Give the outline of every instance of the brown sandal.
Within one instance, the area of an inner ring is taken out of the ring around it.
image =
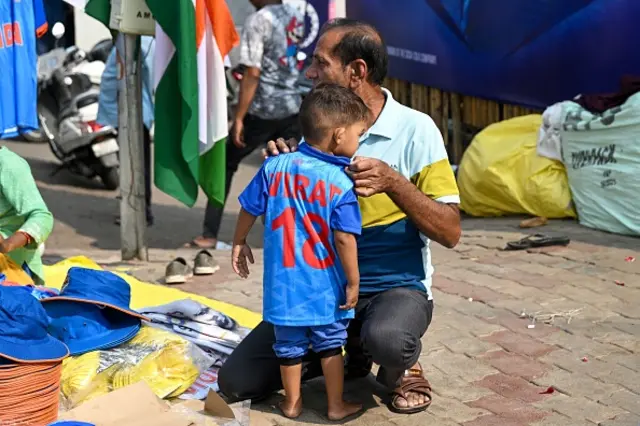
[[[389,408],[393,412],[401,414],[414,414],[425,410],[431,405],[432,399],[432,389],[429,381],[425,378],[421,369],[410,369],[405,371],[400,384],[392,393]],[[408,401],[407,394],[409,392],[420,393],[428,397],[428,401],[421,405],[413,407],[399,407],[396,403],[398,398],[402,398]]]

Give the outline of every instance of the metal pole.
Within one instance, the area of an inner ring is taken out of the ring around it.
[[[145,195],[142,110],[141,79],[141,72],[140,35],[119,34],[116,43],[118,53],[119,73],[119,116],[118,120],[119,128],[118,138],[120,147],[121,239],[121,251],[122,261],[137,259],[148,262],[148,255],[145,236],[146,230]]]

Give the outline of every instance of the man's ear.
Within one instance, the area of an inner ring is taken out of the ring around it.
[[[353,89],[360,87],[367,79],[368,69],[367,65],[365,61],[361,59],[356,59],[349,65],[350,71],[349,80],[350,88]]]
[[[346,129],[343,127],[339,127],[334,130],[333,135],[333,140],[337,146],[343,143],[344,143],[346,133]]]

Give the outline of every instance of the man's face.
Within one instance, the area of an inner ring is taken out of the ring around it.
[[[333,55],[333,49],[343,36],[342,32],[338,30],[329,30],[320,37],[316,45],[312,63],[306,72],[306,77],[312,80],[314,87],[320,83],[328,83],[337,84],[345,87],[349,87],[350,78],[348,73],[349,67],[342,64],[341,60]]]

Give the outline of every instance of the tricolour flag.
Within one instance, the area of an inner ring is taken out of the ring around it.
[[[239,39],[229,10],[224,0],[145,0],[157,22],[154,76],[156,80],[155,109],[155,183],[158,188],[189,206],[194,206],[200,185],[210,200],[217,203],[223,203],[225,187],[225,146],[228,129],[224,59]]]

